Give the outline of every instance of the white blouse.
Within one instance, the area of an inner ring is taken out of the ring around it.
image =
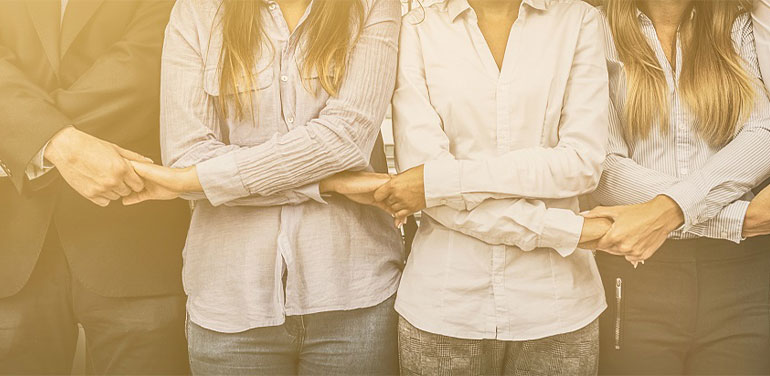
[[[394,137],[399,171],[424,164],[427,205],[399,290],[396,306],[399,313],[421,330],[461,338],[512,340],[529,340],[577,330],[593,321],[605,307],[604,294],[591,251],[576,249],[584,220],[578,214],[578,196],[592,191],[599,181],[607,136],[609,99],[600,12],[578,0],[525,0],[510,33],[502,68],[498,69],[477,23],[477,16],[466,0],[428,1],[405,17],[402,24],[397,82],[393,102]]]

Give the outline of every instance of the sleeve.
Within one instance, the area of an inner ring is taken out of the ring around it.
[[[575,250],[582,230],[583,218],[568,210],[547,208],[542,201],[513,198],[486,200],[473,210],[468,211],[451,207],[444,201],[422,212],[429,217],[449,228],[477,238],[481,241],[511,245],[526,250],[542,247],[555,248],[562,256],[567,256]],[[426,81],[422,51],[416,26],[407,15],[401,33],[397,82],[393,98],[393,117],[395,148],[397,168],[401,171],[432,161],[455,161],[454,156],[449,152],[450,141],[443,130],[441,120],[431,104]],[[426,170],[426,191],[432,189],[428,184],[430,170]]]
[[[751,22],[747,19],[743,29],[743,38],[739,53],[745,62],[744,66],[753,84],[755,99],[753,110],[735,138],[710,158],[704,166],[662,193],[672,198],[681,208],[685,216],[684,231],[689,230],[693,226],[714,217],[727,205],[740,198],[767,178],[770,173],[770,140],[770,102],[761,82]]]
[[[303,126],[297,127],[282,135],[276,135],[271,139],[259,145],[234,149],[217,155],[198,164],[198,173],[206,196],[214,205],[240,198],[254,195],[269,196],[278,192],[316,182],[340,171],[363,169],[369,166],[371,153],[382,123],[394,85],[397,53],[397,40],[400,21],[400,3],[396,0],[374,0],[358,38],[350,53],[346,75],[337,95],[329,98],[318,116]]]
[[[29,180],[33,180],[38,178],[50,171],[56,167],[46,161],[44,157],[45,151],[49,143],[46,143],[41,150],[37,153],[33,159],[27,167],[25,171],[26,175]]]
[[[589,193],[595,189],[601,174],[601,165],[605,157],[607,132],[608,82],[600,14],[598,10],[590,7],[584,17],[576,43],[576,48],[566,85],[558,132],[559,141],[555,147],[534,147],[516,150],[494,157],[475,160],[435,160],[425,164],[425,188],[444,187],[438,190],[426,189],[428,206],[438,205],[443,200],[450,202],[464,201],[465,205],[459,209],[470,209],[483,198],[517,197],[551,199],[569,198]]]
[[[173,168],[183,168],[198,165],[201,182],[207,182],[204,188],[211,185],[212,175],[200,167],[204,162],[245,148],[223,142],[219,118],[215,112],[214,100],[204,92],[202,87],[204,63],[195,21],[197,16],[191,2],[187,0],[182,0],[177,2],[172,12],[167,29],[163,52],[161,74],[161,94],[160,135],[162,155],[164,164]],[[288,204],[297,204],[312,199],[323,203],[317,184],[312,184],[293,190],[287,190],[266,195],[251,195],[224,198],[210,188],[203,193],[190,193],[182,196],[189,200],[200,200],[207,199],[216,205],[273,206]]]
[[[767,83],[770,78],[770,0],[754,0],[754,6],[752,14],[755,39],[756,51],[758,56],[758,60],[762,76],[766,81],[765,86],[770,92],[770,85]]]
[[[0,118],[0,158],[3,162],[3,169],[10,178],[17,190],[21,192],[26,177],[25,171],[34,157],[49,140],[52,136],[72,123],[71,119],[57,108],[53,98],[42,88],[30,80],[20,66],[21,63],[15,52],[6,46],[0,45],[0,114],[4,114]]]

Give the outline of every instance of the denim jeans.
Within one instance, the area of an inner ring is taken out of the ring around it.
[[[397,315],[393,308],[395,295],[377,306],[349,311],[334,311],[296,316],[287,316],[285,324],[278,326],[257,328],[238,333],[220,333],[203,328],[189,321],[187,327],[191,371],[199,375],[398,375]]]

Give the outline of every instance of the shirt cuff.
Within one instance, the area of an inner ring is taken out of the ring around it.
[[[248,196],[251,194],[244,185],[241,179],[236,161],[232,153],[228,153],[197,164],[196,168],[198,177],[206,197],[213,206],[217,206],[229,201]]]
[[[743,200],[738,200],[727,206],[716,216],[710,220],[702,223],[693,227],[688,233],[701,237],[706,237],[716,239],[724,239],[738,244],[745,239],[743,236],[743,227],[747,210],[750,202]]]
[[[297,193],[315,201],[322,204],[328,204],[322,197],[320,190],[320,183],[315,183],[313,184],[309,184],[298,188],[294,190]]]
[[[684,218],[684,222],[680,229],[687,231],[693,226],[706,220],[701,214],[702,210],[700,210],[703,205],[703,192],[696,186],[687,181],[678,183],[662,192],[663,195],[667,196],[677,203],[682,211]]]
[[[544,226],[538,240],[538,248],[551,248],[557,251],[562,257],[566,257],[570,255],[577,249],[581,234],[584,222],[583,217],[567,209],[549,208],[544,217]]]
[[[460,173],[461,166],[460,161],[450,159],[427,162],[424,166],[424,184],[426,207],[428,208],[445,205],[458,210],[467,210],[461,194]]]
[[[25,172],[29,180],[33,180],[42,176],[56,167],[46,161],[44,157],[46,148],[47,148],[50,142],[50,141],[43,146],[39,152],[35,155],[26,168]]]

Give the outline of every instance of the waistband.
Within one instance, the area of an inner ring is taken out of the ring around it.
[[[657,262],[686,262],[710,260],[724,260],[740,258],[765,253],[770,257],[770,236],[761,236],[763,237],[749,238],[738,244],[725,240],[704,238],[680,240],[667,240],[648,261]],[[597,257],[612,259],[616,258],[620,259],[623,257],[611,255],[597,250]]]

